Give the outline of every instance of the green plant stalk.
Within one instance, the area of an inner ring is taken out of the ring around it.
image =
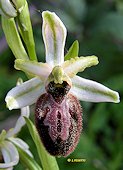
[[[21,161],[24,166],[26,166],[26,168],[28,168],[30,170],[42,170],[42,169],[32,157],[31,157],[19,147],[16,146],[18,150],[20,158]]]
[[[26,1],[24,0],[12,0],[13,5],[16,10],[20,13],[23,9],[25,5]]]
[[[25,117],[25,120],[27,124],[29,131],[35,144],[36,145],[40,160],[41,160],[41,165],[42,163],[43,170],[59,170],[59,168],[56,160],[55,157],[51,156],[45,149],[42,143],[41,142],[40,138],[36,129],[34,125],[31,121],[31,120]]]
[[[7,42],[13,53],[15,57],[15,58],[20,59],[29,59],[25,49],[23,45],[17,29],[16,26],[14,19],[14,18],[9,19],[5,18],[7,17],[1,16],[2,20],[2,26]]]
[[[36,60],[37,62],[37,58],[35,48],[35,44],[33,36],[32,26],[31,24],[30,15],[27,2],[25,0],[25,5],[23,9],[17,17],[18,22],[19,30],[24,41],[26,45],[29,57],[30,57],[30,60]]]

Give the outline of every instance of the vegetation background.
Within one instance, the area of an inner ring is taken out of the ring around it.
[[[39,0],[41,1],[28,0],[29,5],[30,7],[31,19],[33,26],[36,49],[39,61],[44,61],[45,57],[44,45],[41,34],[41,29],[42,19],[39,11],[48,10],[56,12],[67,27],[68,32],[65,53],[69,48],[75,39],[79,40],[80,46],[79,56],[93,55],[94,54],[98,56],[100,63],[96,66],[88,69],[79,75],[99,82],[119,92],[122,101],[118,104],[108,103],[97,103],[81,102],[83,110],[83,130],[79,144],[73,153],[66,158],[57,158],[60,170],[123,170],[123,104],[122,100],[123,92],[123,0]],[[5,39],[2,29],[0,24],[0,132],[3,128],[8,129],[13,126],[21,111],[17,110],[9,111],[6,107],[4,99],[8,91],[15,86],[18,77],[21,77],[26,80],[25,74],[14,69],[14,57],[7,45]],[[38,162],[38,157],[30,135],[26,126],[20,132],[19,136],[25,140],[30,145],[30,149]],[[86,163],[68,163],[67,158],[75,158],[86,159]],[[25,168],[20,164],[14,168],[16,170],[21,170]],[[34,122],[34,112],[33,110],[34,106],[32,106],[31,118]]]

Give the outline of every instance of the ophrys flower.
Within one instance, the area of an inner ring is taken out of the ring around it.
[[[15,136],[17,135],[17,134],[25,124],[25,120],[24,120],[23,116],[28,117],[29,117],[29,108],[28,106],[21,109],[21,115],[18,119],[16,123],[15,127],[7,131],[3,130],[0,135],[0,151],[1,151],[4,163],[0,163],[0,168],[11,170],[13,169],[13,166],[17,165],[19,161],[19,155],[18,151],[16,147],[17,146],[21,148],[23,150],[29,155],[32,157],[32,155],[30,151],[29,150],[29,146],[21,139]]]
[[[78,99],[81,100],[93,102],[112,102],[119,103],[119,94],[100,84],[96,82],[82,78],[76,75],[78,72],[83,71],[87,67],[98,64],[98,60],[96,56],[79,57],[77,56],[66,61],[64,61],[64,49],[66,37],[66,28],[62,22],[56,14],[45,10],[42,14],[43,18],[43,26],[42,30],[43,36],[46,52],[46,63],[39,63],[35,61],[31,61],[27,60],[17,59],[15,63],[15,68],[23,71],[29,74],[31,74],[36,77],[28,81],[19,86],[14,88],[7,94],[6,99],[7,105],[10,110],[19,108],[36,103],[35,115],[36,119],[36,123],[39,134],[46,148],[50,154],[55,155],[62,156],[66,156],[72,152],[77,144],[81,133],[82,121],[82,111]]]

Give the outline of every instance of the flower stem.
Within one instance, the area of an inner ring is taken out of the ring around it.
[[[18,22],[19,30],[24,41],[26,45],[27,49],[30,59],[31,60],[36,60],[37,62],[37,58],[35,48],[35,44],[33,34],[31,22],[30,17],[30,15],[27,2],[25,2],[25,5],[23,9],[17,17]]]
[[[26,166],[26,168],[28,168],[30,170],[42,170],[42,169],[32,157],[31,157],[19,147],[16,146],[18,150],[20,156],[20,160],[21,160],[24,166]]]

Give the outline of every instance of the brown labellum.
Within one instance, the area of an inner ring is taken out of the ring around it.
[[[65,157],[75,150],[75,148],[78,143],[80,136],[82,128],[82,110],[79,102],[77,98],[68,92],[70,88],[70,86],[64,80],[63,84],[56,84],[53,82],[49,83],[49,84],[46,88],[47,93],[44,94],[40,96],[36,104],[35,112],[35,116],[36,126],[41,139],[44,146],[49,153],[54,156],[63,156]]]

